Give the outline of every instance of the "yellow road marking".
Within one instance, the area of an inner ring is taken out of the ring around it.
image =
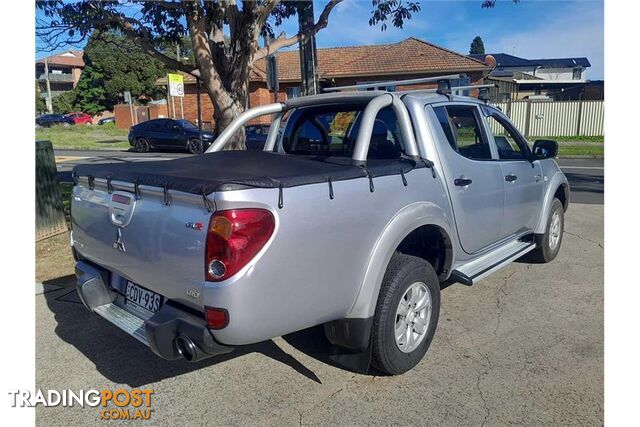
[[[68,162],[69,161],[86,159],[87,157],[67,156],[55,156],[55,159],[56,163]]]

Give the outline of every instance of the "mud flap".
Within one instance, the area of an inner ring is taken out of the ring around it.
[[[371,369],[371,360],[372,354],[371,343],[362,351],[352,351],[332,344],[332,352],[328,357],[331,361],[339,365],[352,372],[362,374],[369,374]]]
[[[372,353],[370,336],[373,322],[373,318],[361,319],[354,318],[352,319],[341,319],[324,324],[324,328],[327,339],[333,344],[331,353],[328,357],[331,361],[344,367],[349,370],[357,373],[366,374],[370,372],[371,358]]]

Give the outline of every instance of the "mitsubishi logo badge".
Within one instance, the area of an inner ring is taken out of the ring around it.
[[[124,244],[121,240],[122,237],[120,228],[117,228],[116,233],[116,238],[113,244],[114,249],[116,249],[122,252],[126,252],[126,249]]]

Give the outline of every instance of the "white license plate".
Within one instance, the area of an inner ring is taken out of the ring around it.
[[[162,304],[163,297],[160,295],[131,282],[127,282],[125,296],[125,304],[128,306],[145,313],[153,314],[158,311]]]

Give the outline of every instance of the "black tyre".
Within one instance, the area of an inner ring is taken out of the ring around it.
[[[147,152],[150,150],[150,146],[148,141],[144,138],[139,137],[135,140],[134,144],[134,148],[136,152],[143,153]]]
[[[187,146],[187,148],[190,153],[195,154],[199,154],[202,152],[200,140],[197,138],[192,138],[188,141]]]
[[[542,263],[547,263],[552,261],[558,254],[561,246],[564,229],[564,208],[561,201],[555,197],[552,204],[547,221],[547,228],[545,234],[536,236],[537,248],[528,254],[527,261]]]
[[[434,336],[438,321],[440,305],[440,286],[438,278],[432,266],[426,261],[417,257],[395,253],[387,268],[380,291],[374,317],[371,339],[372,355],[372,365],[382,372],[392,375],[401,374],[411,369],[419,363],[425,354]]]

